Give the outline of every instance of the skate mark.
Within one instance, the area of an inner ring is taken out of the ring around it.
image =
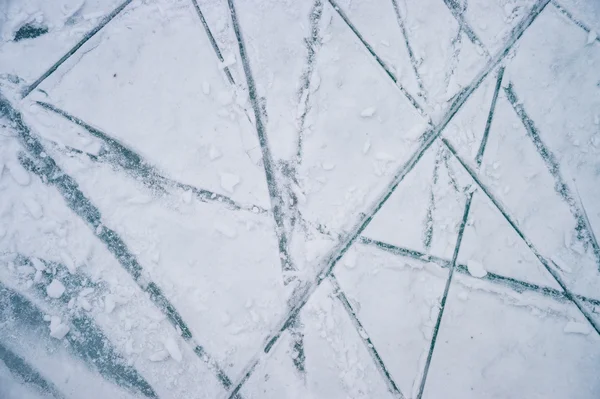
[[[533,292],[560,302],[569,302],[569,298],[561,291],[547,286],[543,286],[509,277],[496,274],[488,271],[487,275],[481,278],[474,277],[469,273],[466,265],[457,263],[454,270],[472,279],[483,280],[510,288],[520,294],[524,292]],[[374,247],[392,254],[416,260],[425,263],[434,263],[444,269],[449,269],[452,263],[451,260],[439,257],[414,250],[400,247],[363,236],[360,236],[360,244]],[[591,298],[580,295],[573,295],[582,301],[594,306],[600,306],[600,299]]]
[[[331,5],[337,13],[357,37],[367,50],[375,59],[378,64],[383,68],[385,72],[395,85],[402,93],[419,113],[423,117],[431,124],[431,121],[423,108],[416,100],[401,84],[395,75],[385,63],[375,52],[371,45],[366,41],[362,35],[352,23],[342,9],[337,4],[334,0],[328,0]]]
[[[531,139],[537,151],[543,160],[548,170],[554,179],[555,183],[555,190],[567,204],[571,213],[576,221],[577,238],[583,243],[585,248],[591,247],[599,270],[600,272],[600,249],[593,233],[590,229],[579,203],[576,200],[570,188],[567,184],[562,175],[559,162],[554,154],[542,140],[538,130],[534,123],[525,110],[523,105],[519,100],[514,90],[511,81],[504,89],[507,97],[514,110],[521,120],[529,138]]]
[[[197,1],[198,0],[191,0],[198,15],[204,28],[211,45],[221,63],[224,63],[224,59],[216,41],[203,14]],[[228,66],[225,66],[223,69],[230,84],[235,85],[236,84]]]
[[[556,0],[552,0],[551,2],[554,7],[563,15],[576,25],[587,33],[589,34],[592,30],[585,23],[574,17],[572,13],[565,8]],[[595,40],[599,42],[600,42],[600,36],[596,36]]]
[[[404,21],[401,15],[397,0],[391,0],[399,26],[400,27],[409,57],[412,69],[413,69],[419,90],[418,96],[420,96],[427,105],[428,103],[428,96],[423,84],[422,78],[419,73],[418,68],[419,63],[416,58],[409,40],[408,35]]]
[[[56,399],[64,399],[65,397],[56,387],[52,382],[47,380],[32,366],[19,356],[6,347],[0,341],[0,362],[3,362],[10,372],[24,384],[30,385],[42,393],[49,394]]]
[[[442,159],[442,151],[443,147],[439,146],[437,151],[434,166],[431,185],[429,203],[427,210],[426,215],[423,232],[423,245],[426,251],[429,252],[433,238],[434,225],[433,216],[435,209],[435,196],[434,191],[438,181],[439,175],[439,171],[440,163]]]
[[[307,50],[307,54],[306,63],[301,78],[301,84],[298,93],[298,99],[299,103],[302,107],[302,112],[299,119],[299,123],[294,172],[302,162],[303,154],[304,134],[306,116],[310,110],[310,88],[315,65],[316,53],[321,44],[320,28],[320,24],[323,8],[323,0],[316,0],[311,10],[310,17],[310,37],[305,39],[305,46]]]
[[[159,398],[152,388],[148,383],[133,367],[127,365],[124,359],[104,335],[91,318],[80,312],[69,319],[68,324],[71,329],[65,337],[71,352],[107,380],[117,385],[150,398]],[[23,330],[36,337],[31,338],[52,340],[48,334],[48,324],[44,320],[44,313],[39,308],[20,293],[0,283],[0,317],[5,323],[3,327],[8,329],[12,327],[16,328],[14,335],[6,333],[7,337],[18,337],[21,343],[23,339]]]
[[[104,147],[99,155],[88,154],[73,148],[66,148],[71,152],[88,156],[93,162],[104,162],[121,169],[155,193],[166,194],[166,188],[170,187],[192,192],[201,202],[214,202],[222,204],[233,210],[244,210],[256,213],[268,213],[265,209],[255,205],[241,205],[229,197],[171,179],[160,174],[158,170],[143,159],[141,155],[104,132],[88,124],[82,120],[48,103],[37,101],[36,103],[47,110],[63,117],[73,123],[80,126],[95,137],[103,141]]]
[[[285,229],[282,195],[278,186],[278,180],[276,176],[276,170],[268,143],[268,139],[265,126],[263,120],[263,108],[259,101],[254,79],[252,72],[240,26],[238,20],[233,0],[228,0],[229,9],[235,34],[237,39],[240,56],[245,73],[250,101],[254,112],[255,124],[261,150],[264,169],[271,203],[272,211],[276,227],[276,233],[278,240],[282,271],[284,278],[284,282],[288,283],[296,278],[296,274],[297,268],[293,263],[288,250],[288,241]]]
[[[45,72],[34,82],[23,90],[22,94],[22,98],[24,98],[30,94],[34,90],[47,78],[55,71],[81,47],[122,11],[133,0],[126,0],[109,14],[103,18],[97,26],[87,33],[84,36],[81,40]]]
[[[481,41],[477,35],[473,30],[470,25],[466,20],[464,16],[464,12],[461,6],[454,0],[444,0],[444,2],[447,7],[456,20],[459,26],[459,31],[465,32],[465,34],[474,45],[478,47],[488,60],[491,56],[485,45]]]
[[[218,376],[224,374],[212,357],[207,354],[201,346],[194,342],[190,331],[175,308],[162,293],[156,284],[142,276],[143,269],[120,236],[114,231],[103,225],[100,212],[82,192],[74,179],[62,171],[37,138],[23,121],[21,114],[0,94],[0,117],[6,117],[11,123],[11,127],[16,133],[22,145],[27,151],[29,155],[19,153],[19,160],[26,169],[39,176],[42,182],[57,189],[70,209],[86,223],[94,233],[106,246],[120,264],[131,276],[136,284],[145,292],[149,293],[152,301],[180,333],[182,337],[194,350],[199,356]],[[226,385],[226,381],[219,377],[222,384],[227,390],[231,384]]]
[[[381,195],[368,209],[366,213],[361,213],[359,219],[351,231],[343,234],[340,241],[322,261],[320,270],[315,279],[304,284],[297,290],[295,303],[279,321],[276,328],[265,339],[263,349],[250,359],[244,368],[241,377],[235,382],[230,398],[238,392],[249,378],[261,360],[267,356],[270,350],[290,324],[322,282],[331,272],[337,262],[354,242],[389,198],[406,175],[411,170],[441,132],[466,101],[493,69],[503,60],[526,30],[543,10],[550,0],[538,0],[527,15],[512,29],[512,33],[502,49],[498,52],[464,89],[457,95],[437,126],[425,133],[420,141],[420,146],[404,164],[397,169],[393,178]]]
[[[384,363],[368,334],[360,321],[357,315],[340,286],[334,273],[329,274],[329,280],[333,287],[334,291],[333,295],[337,297],[350,318],[360,338],[373,360],[378,370],[384,379],[390,393],[395,397],[399,399],[404,399],[405,397],[397,386],[393,378]]]
[[[600,335],[600,324],[595,321],[591,315],[582,305],[580,300],[574,295],[570,291],[562,279],[559,273],[551,266],[550,261],[543,257],[536,247],[522,231],[514,220],[508,213],[504,207],[491,191],[479,178],[477,174],[458,154],[452,145],[444,138],[442,138],[443,143],[447,146],[454,156],[469,174],[480,189],[489,199],[528,247],[563,290],[566,296],[580,311],[583,315],[590,323],[596,332]]]

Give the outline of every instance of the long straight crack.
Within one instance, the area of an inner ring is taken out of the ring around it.
[[[581,205],[575,198],[571,189],[563,177],[560,169],[560,165],[557,158],[547,145],[543,141],[537,128],[534,122],[527,113],[523,105],[519,100],[511,82],[504,89],[508,100],[519,117],[527,133],[527,135],[532,141],[536,149],[553,178],[555,182],[555,190],[568,205],[569,209],[576,221],[577,238],[582,241],[586,248],[591,247],[596,260],[596,264],[600,272],[600,249],[597,240]]]
[[[440,307],[433,331],[432,337],[417,396],[417,399],[421,399],[423,395],[427,378],[439,332],[445,309],[446,304],[454,273],[465,229],[469,214],[474,193],[472,190],[467,196],[462,218],[459,228],[456,242],[442,298],[440,303]],[[487,144],[492,122],[496,107],[497,100],[501,85],[504,73],[504,67],[500,67],[498,72],[493,96],[484,131],[476,157],[476,166],[478,170],[481,165],[483,155]]]
[[[360,321],[355,311],[340,286],[335,274],[331,273],[328,278],[334,289],[334,296],[338,298],[354,326],[360,338],[374,362],[376,367],[384,379],[391,394],[398,399],[404,399],[405,397],[399,389],[387,367],[385,365],[375,346],[366,330]]]
[[[54,72],[91,38],[96,34],[113,19],[128,5],[133,1],[131,0],[126,0],[122,3],[109,14],[103,18],[97,26],[87,33],[85,34],[83,38],[55,63],[34,82],[25,88],[22,93],[22,97],[24,98],[30,94],[34,90],[47,78]]]
[[[8,100],[0,92],[0,117],[6,117],[10,122],[10,126],[15,132],[21,144],[26,150],[29,155],[21,154],[19,159],[24,167],[41,178],[44,183],[56,188],[72,211],[84,221],[93,232],[106,246],[123,268],[130,274],[134,281],[143,291],[148,293],[155,306],[168,318],[171,323],[180,333],[183,339],[217,376],[222,386],[227,390],[231,387],[231,381],[213,358],[205,351],[203,347],[195,342],[190,330],[175,308],[168,300],[157,285],[142,275],[143,269],[120,236],[102,223],[102,216],[98,209],[82,192],[74,179],[62,171],[37,138],[24,122],[20,113],[14,109]],[[242,397],[235,394],[235,398]]]
[[[244,368],[242,374],[235,384],[230,396],[231,399],[242,387],[252,374],[261,360],[267,356],[284,331],[288,329],[293,321],[325,278],[330,274],[337,263],[371,221],[376,213],[381,209],[403,179],[414,167],[418,161],[435,140],[466,101],[488,75],[506,56],[518,40],[548,4],[550,0],[538,0],[527,15],[513,28],[510,37],[503,47],[456,97],[442,118],[439,124],[425,133],[420,141],[420,146],[405,163],[396,170],[393,178],[381,195],[360,217],[358,221],[350,231],[342,235],[340,241],[324,259],[315,280],[304,284],[296,293],[295,303],[290,309],[278,322],[270,335],[265,339],[263,349],[251,359]]]
[[[486,47],[482,42],[466,20],[461,6],[454,0],[444,0],[445,4],[453,16],[456,20],[460,28],[466,35],[473,44],[478,47],[483,54],[489,59],[490,58],[490,54]]]

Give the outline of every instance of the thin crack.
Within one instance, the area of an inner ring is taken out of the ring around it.
[[[468,271],[467,265],[457,263],[454,270],[472,279],[487,281],[491,283],[507,287],[518,293],[531,292],[542,295],[551,299],[562,302],[566,302],[570,301],[563,291],[558,290],[551,287],[540,285],[493,273],[488,271],[487,275],[481,278],[473,277]],[[446,259],[407,248],[400,247],[363,236],[360,236],[360,244],[376,247],[381,250],[395,255],[413,259],[421,262],[428,263],[432,262],[442,268],[449,269],[452,263],[451,259]],[[573,295],[580,300],[593,306],[600,306],[600,299],[591,298],[579,294]]]
[[[395,86],[399,89],[408,100],[419,113],[423,117],[431,124],[431,120],[423,108],[416,100],[401,84],[396,76],[383,60],[382,58],[377,55],[372,47],[364,38],[357,29],[351,22],[345,13],[334,0],[328,0],[332,7],[365,47],[370,54],[374,57],[376,61],[384,70],[390,79],[394,82]]]
[[[424,102],[428,105],[427,92],[424,87],[422,78],[419,73],[418,68],[419,63],[416,58],[409,40],[408,35],[405,24],[398,5],[397,0],[391,0],[396,16],[398,23],[402,33],[411,64],[417,83],[419,90],[419,96],[422,97]]]
[[[221,63],[224,63],[224,59],[216,41],[202,12],[198,4],[197,0],[191,0],[198,15],[204,28],[211,45]],[[230,84],[235,85],[236,84],[228,66],[225,66],[223,69]]]
[[[435,211],[435,187],[437,184],[439,176],[439,171],[440,163],[442,160],[442,151],[443,147],[440,146],[437,151],[434,166],[430,194],[429,203],[426,214],[423,233],[423,245],[427,253],[430,250],[433,238],[434,226],[433,215]]]
[[[106,162],[117,168],[124,170],[127,174],[141,182],[154,193],[166,193],[166,188],[170,187],[192,192],[200,201],[218,203],[224,205],[233,210],[243,210],[255,213],[268,213],[265,209],[256,205],[247,205],[241,204],[227,196],[171,179],[162,175],[154,166],[149,163],[139,154],[108,134],[90,125],[84,121],[48,103],[37,101],[36,103],[45,109],[63,117],[73,123],[83,128],[93,136],[101,140],[105,147],[99,155],[89,154],[75,148],[67,148],[68,151],[87,156],[94,162]]]
[[[574,17],[572,13],[565,8],[556,0],[552,0],[551,3],[560,13],[566,17],[577,26],[589,34],[593,30],[588,27],[585,23]],[[600,42],[600,36],[596,35],[595,41]]]
[[[408,160],[396,172],[394,177],[380,197],[370,206],[366,213],[361,213],[360,218],[350,232],[343,234],[340,241],[324,259],[315,280],[300,286],[296,293],[296,302],[279,321],[276,328],[265,339],[263,349],[249,360],[240,377],[236,382],[230,396],[231,399],[250,377],[258,364],[269,353],[271,349],[311,297],[321,283],[331,272],[339,260],[367,226],[389,198],[403,179],[410,171],[466,101],[488,75],[507,55],[521,36],[548,4],[550,0],[539,0],[532,8],[529,14],[525,17],[513,28],[510,38],[505,44],[503,49],[495,55],[470,83],[455,98],[438,125],[424,134],[419,147]]]
[[[466,35],[473,44],[478,47],[488,60],[491,56],[485,45],[481,41],[477,35],[473,30],[470,25],[466,20],[464,16],[464,12],[459,4],[454,0],[444,0],[444,2],[447,7],[456,20],[460,28]]]
[[[96,27],[90,31],[73,47],[45,72],[34,82],[23,90],[22,94],[22,98],[24,98],[30,94],[34,90],[47,78],[54,72],[67,60],[90,39],[120,13],[126,6],[130,4],[132,0],[126,0],[120,5],[111,12],[111,13],[104,17]]]
[[[444,83],[447,91],[450,84],[450,80],[454,74],[459,62],[459,58],[462,48],[462,30],[459,24],[456,35],[451,41],[452,55],[449,64],[449,68],[445,74]],[[465,0],[463,5],[461,8],[462,13],[466,12],[468,5],[467,0]]]
[[[57,399],[63,399],[65,397],[52,382],[43,377],[35,368],[0,342],[0,359],[12,374],[25,384],[33,386],[40,392],[48,394]]]
[[[338,298],[353,324],[358,334],[374,362],[378,370],[384,379],[390,393],[395,397],[399,399],[404,399],[405,397],[400,390],[394,380],[384,363],[375,346],[358,317],[356,313],[339,284],[335,275],[332,272],[329,276],[329,280],[333,287],[334,291],[334,296]]]
[[[61,195],[69,208],[87,224],[94,233],[106,246],[120,264],[131,276],[136,284],[145,292],[150,293],[150,299],[180,333],[182,337],[194,350],[197,354],[202,353],[200,357],[218,377],[222,385],[227,389],[232,385],[229,378],[224,379],[219,376],[226,375],[214,359],[206,353],[202,347],[193,341],[191,332],[175,308],[166,298],[156,284],[150,281],[143,275],[143,268],[118,234],[104,225],[100,211],[82,192],[74,179],[62,171],[37,138],[24,122],[20,113],[0,94],[0,117],[6,117],[11,123],[11,128],[16,132],[21,144],[27,150],[29,157],[21,152],[19,159],[23,167],[40,177],[45,184],[55,187]],[[239,394],[231,397],[240,398]]]
[[[559,162],[554,154],[541,138],[539,131],[535,125],[534,121],[528,115],[523,105],[519,100],[510,81],[506,88],[504,88],[507,98],[524,126],[528,136],[532,141],[537,151],[543,160],[548,170],[554,179],[555,185],[555,190],[567,204],[571,213],[576,221],[577,238],[582,241],[586,249],[591,246],[599,272],[600,270],[600,248],[590,227],[587,221],[583,211],[562,175]]]

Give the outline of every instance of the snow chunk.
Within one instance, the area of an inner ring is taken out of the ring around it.
[[[19,162],[15,161],[8,161],[6,165],[11,175],[15,182],[22,186],[27,186],[30,182],[30,176],[28,171],[23,168]]]
[[[57,280],[58,279],[53,279],[51,283],[46,287],[46,290],[48,297],[53,298],[59,298],[64,294],[65,290],[65,288],[61,281]]]
[[[31,198],[24,198],[23,202],[29,213],[35,220],[40,219],[43,215],[43,210],[41,205],[35,199]]]
[[[324,162],[326,163],[322,163],[321,166],[324,170],[329,171],[334,169],[336,164],[330,163]]]
[[[71,274],[75,273],[76,269],[75,263],[71,256],[67,253],[65,251],[61,251],[60,256],[62,263],[66,266],[68,270]]]
[[[569,333],[587,335],[590,333],[590,329],[588,325],[589,324],[578,322],[569,321],[565,326],[563,330],[565,333]]]
[[[173,358],[177,363],[181,362],[182,358],[182,354],[178,346],[176,341],[173,338],[169,337],[164,343],[165,348],[169,354],[171,358]]]
[[[240,183],[240,179],[238,175],[227,173],[221,173],[221,184],[222,188],[231,193],[233,193],[235,189],[236,186]]]
[[[368,118],[373,116],[375,114],[376,110],[376,108],[374,107],[368,107],[361,112],[360,116],[364,118]]]
[[[596,40],[598,37],[597,33],[593,30],[590,30],[589,35],[588,33],[586,44],[589,45],[593,44]]]
[[[484,267],[480,262],[473,260],[469,260],[467,263],[467,267],[470,274],[475,277],[480,278],[484,278],[487,274],[487,272]]]
[[[40,271],[44,271],[46,268],[45,264],[39,259],[37,258],[31,258],[30,260],[36,270]]]
[[[60,340],[64,338],[70,330],[70,327],[62,322],[60,318],[53,315],[50,320],[50,336]]]
[[[209,95],[210,93],[210,86],[209,82],[204,81],[202,84],[202,90],[205,95]]]

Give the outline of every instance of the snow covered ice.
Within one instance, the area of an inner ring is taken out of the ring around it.
[[[430,398],[599,398],[600,392],[600,198],[600,3],[596,0],[149,0],[0,0],[0,398]]]

